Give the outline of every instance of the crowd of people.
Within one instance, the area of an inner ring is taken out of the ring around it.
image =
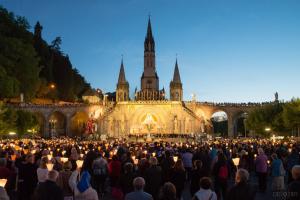
[[[164,141],[147,143],[131,142],[123,140],[97,141],[90,140],[86,141],[68,138],[60,138],[48,140],[36,139],[4,140],[0,141],[0,199],[41,200],[58,200],[62,199],[69,200],[96,200],[100,199],[133,200],[179,200],[183,199],[204,200],[253,200],[259,194],[271,190],[273,197],[278,197],[286,199],[300,199],[300,143],[294,138],[278,141],[267,139],[226,139],[197,142],[168,142]],[[272,179],[271,186],[267,184],[270,178]],[[189,193],[188,198],[185,193]]]

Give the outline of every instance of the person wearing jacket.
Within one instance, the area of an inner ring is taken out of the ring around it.
[[[147,185],[146,183],[145,191],[151,194],[155,200],[158,199],[158,196],[160,188],[162,184],[162,170],[160,166],[158,166],[158,162],[156,158],[155,157],[151,157],[149,161],[150,165],[150,166],[145,172],[145,178]]]
[[[56,183],[57,178],[58,176],[58,172],[55,170],[51,170],[53,171],[49,171],[47,175],[47,178],[44,182],[40,182],[35,192],[34,199],[35,200],[62,200],[64,199],[62,190]]]
[[[91,187],[90,183],[91,177],[88,171],[87,170],[83,170],[81,174],[80,179],[77,183],[77,181],[79,174],[80,168],[78,168],[74,171],[73,171],[70,177],[69,181],[69,185],[72,190],[74,194],[74,200],[98,200],[98,195],[96,191]]]
[[[192,200],[217,200],[217,196],[215,192],[211,190],[212,184],[212,182],[210,178],[208,177],[204,177],[200,179],[200,190],[197,191],[194,195]]]
[[[265,192],[267,188],[267,175],[268,165],[267,163],[268,159],[264,152],[262,148],[259,148],[258,151],[258,155],[255,161],[255,165],[256,171],[258,177],[259,187],[260,192]]]
[[[277,154],[273,153],[271,157],[272,159],[271,169],[272,183],[272,191],[279,191],[284,190],[284,178],[285,172],[282,161],[278,158]]]
[[[235,180],[235,185],[228,191],[226,200],[254,200],[255,198],[255,191],[253,187],[248,183],[249,175],[248,171],[244,169],[240,168],[236,173]]]
[[[299,200],[300,198],[300,165],[295,165],[292,169],[292,174],[293,180],[288,186],[287,191],[288,197],[287,195],[287,200]]]

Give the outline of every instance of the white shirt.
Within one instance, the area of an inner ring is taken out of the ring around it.
[[[202,188],[201,187],[199,191],[195,193],[195,195],[197,198],[199,200],[217,200],[217,196],[215,192],[214,192],[210,189],[206,190]],[[211,196],[211,199],[210,198]]]
[[[45,182],[48,178],[48,169],[38,168],[37,171],[38,182],[40,183]]]

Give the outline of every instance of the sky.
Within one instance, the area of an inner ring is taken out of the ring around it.
[[[123,55],[126,77],[130,85],[131,97],[136,87],[140,88],[140,79],[143,69],[144,42],[149,13],[151,17],[152,29],[156,45],[156,67],[160,82],[160,88],[164,87],[169,95],[169,84],[173,76],[175,61],[177,56],[184,94],[184,100],[191,100],[193,93],[198,101],[221,102],[258,102],[274,100],[274,93],[278,91],[280,100],[289,100],[294,97],[300,97],[300,85],[299,81],[300,67],[300,0],[188,0],[184,1],[180,0],[87,0],[0,0],[0,5],[20,16],[26,16],[32,28],[38,20],[43,27],[42,37],[49,43],[59,35],[62,39],[61,47],[64,53],[68,54],[72,63],[94,88],[99,88],[106,92],[115,91],[122,55]]]

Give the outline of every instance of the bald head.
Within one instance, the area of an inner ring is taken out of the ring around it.
[[[300,178],[300,165],[295,165],[292,169],[292,176],[294,180],[299,180]]]
[[[138,191],[140,190],[144,190],[143,189],[145,185],[145,181],[144,178],[140,177],[138,177],[134,179],[133,182],[134,189]]]

